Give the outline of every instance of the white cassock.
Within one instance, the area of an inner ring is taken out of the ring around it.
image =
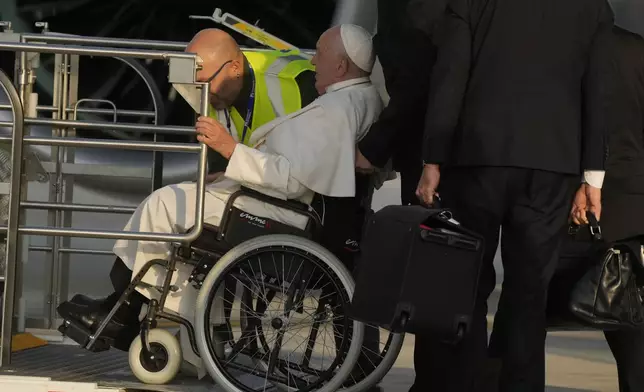
[[[206,186],[204,209],[204,222],[214,225],[219,224],[229,196],[243,185],[268,195],[282,199],[294,199],[309,205],[315,193],[336,197],[350,197],[355,195],[355,143],[362,138],[377,119],[383,107],[379,94],[368,78],[357,78],[329,86],[326,93],[301,110],[268,123],[253,132],[249,143],[253,148],[238,143],[223,178]],[[195,225],[196,183],[187,182],[162,188],[154,192],[137,208],[124,230],[131,231],[165,233],[184,233]],[[133,272],[133,277],[151,259],[169,259],[172,249],[171,244],[164,242],[118,240],[112,250]],[[168,295],[164,310],[177,313],[193,323],[197,291],[188,282],[192,267],[179,263],[171,283],[180,289]],[[234,205],[249,213],[303,228],[308,219],[293,212],[245,197],[239,197]],[[162,286],[165,270],[154,266],[142,280],[154,286]],[[156,290],[142,287],[137,289],[148,298],[160,298]],[[221,312],[214,312],[213,324],[224,324],[223,307],[219,306]],[[187,360],[200,368],[198,360],[187,355]]]

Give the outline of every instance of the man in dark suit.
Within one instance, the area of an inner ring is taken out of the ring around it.
[[[644,40],[641,36],[615,26],[612,44],[612,72],[610,83],[612,95],[611,104],[611,125],[608,137],[609,153],[606,163],[606,173],[602,195],[602,219],[601,224],[603,237],[609,242],[637,238],[644,239]],[[616,360],[619,378],[619,392],[644,391],[644,330],[624,331],[605,331],[606,340]],[[572,215],[575,223],[580,224],[583,220],[582,215],[588,204],[585,193],[577,192],[573,206]],[[489,349],[493,350],[495,332]]]
[[[615,26],[611,57],[613,74],[611,81],[612,92],[611,107],[611,130],[608,136],[609,154],[606,163],[606,175],[602,197],[603,211],[601,223],[604,237],[610,241],[620,240],[644,235],[644,39],[639,35]],[[576,212],[584,209],[576,207]]]
[[[378,0],[378,31],[374,39],[374,44],[378,58],[382,66],[390,101],[368,134],[358,145],[356,164],[358,169],[369,169],[373,166],[384,167],[391,158],[393,162],[393,169],[401,173],[401,197],[403,205],[419,204],[415,192],[422,170],[421,148],[431,69],[435,61],[436,49],[431,39],[436,21],[443,15],[447,0]]]
[[[424,171],[416,193],[426,203],[431,203],[438,189],[446,207],[452,208],[456,218],[465,226],[485,236],[486,246],[473,320],[465,338],[458,346],[449,346],[426,336],[417,335],[415,361],[417,376],[413,391],[475,391],[486,355],[486,325],[487,299],[495,286],[494,257],[502,229],[501,249],[505,274],[501,304],[504,314],[498,314],[495,327],[499,332],[499,355],[501,359],[500,392],[541,392],[545,389],[544,349],[547,288],[557,262],[561,230],[566,223],[574,193],[584,173],[582,189],[587,195],[590,209],[599,217],[605,153],[604,134],[606,126],[604,76],[613,15],[605,0],[452,0],[448,6],[439,42],[438,60],[433,70],[424,142]]]

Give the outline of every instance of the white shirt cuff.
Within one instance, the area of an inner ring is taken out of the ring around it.
[[[591,186],[597,188],[602,188],[603,183],[605,175],[605,171],[593,170],[584,171],[582,182],[586,183]]]

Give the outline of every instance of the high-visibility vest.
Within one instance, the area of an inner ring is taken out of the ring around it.
[[[239,141],[245,144],[249,142],[251,134],[254,130],[278,117],[297,111],[302,107],[301,93],[295,79],[298,75],[307,70],[314,71],[314,67],[310,61],[301,56],[291,52],[269,51],[243,51],[244,55],[249,63],[255,78],[255,95],[251,121],[242,141],[242,136],[245,120],[234,106],[230,108],[230,121]],[[213,118],[218,119],[226,127],[226,119],[219,115],[217,110],[211,107],[209,114]]]

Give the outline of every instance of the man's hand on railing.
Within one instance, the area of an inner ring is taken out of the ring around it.
[[[205,143],[209,147],[221,154],[225,159],[230,159],[237,143],[229,133],[224,126],[220,124],[217,120],[208,117],[200,116],[196,124],[196,130],[198,134],[197,139],[201,142]]]

